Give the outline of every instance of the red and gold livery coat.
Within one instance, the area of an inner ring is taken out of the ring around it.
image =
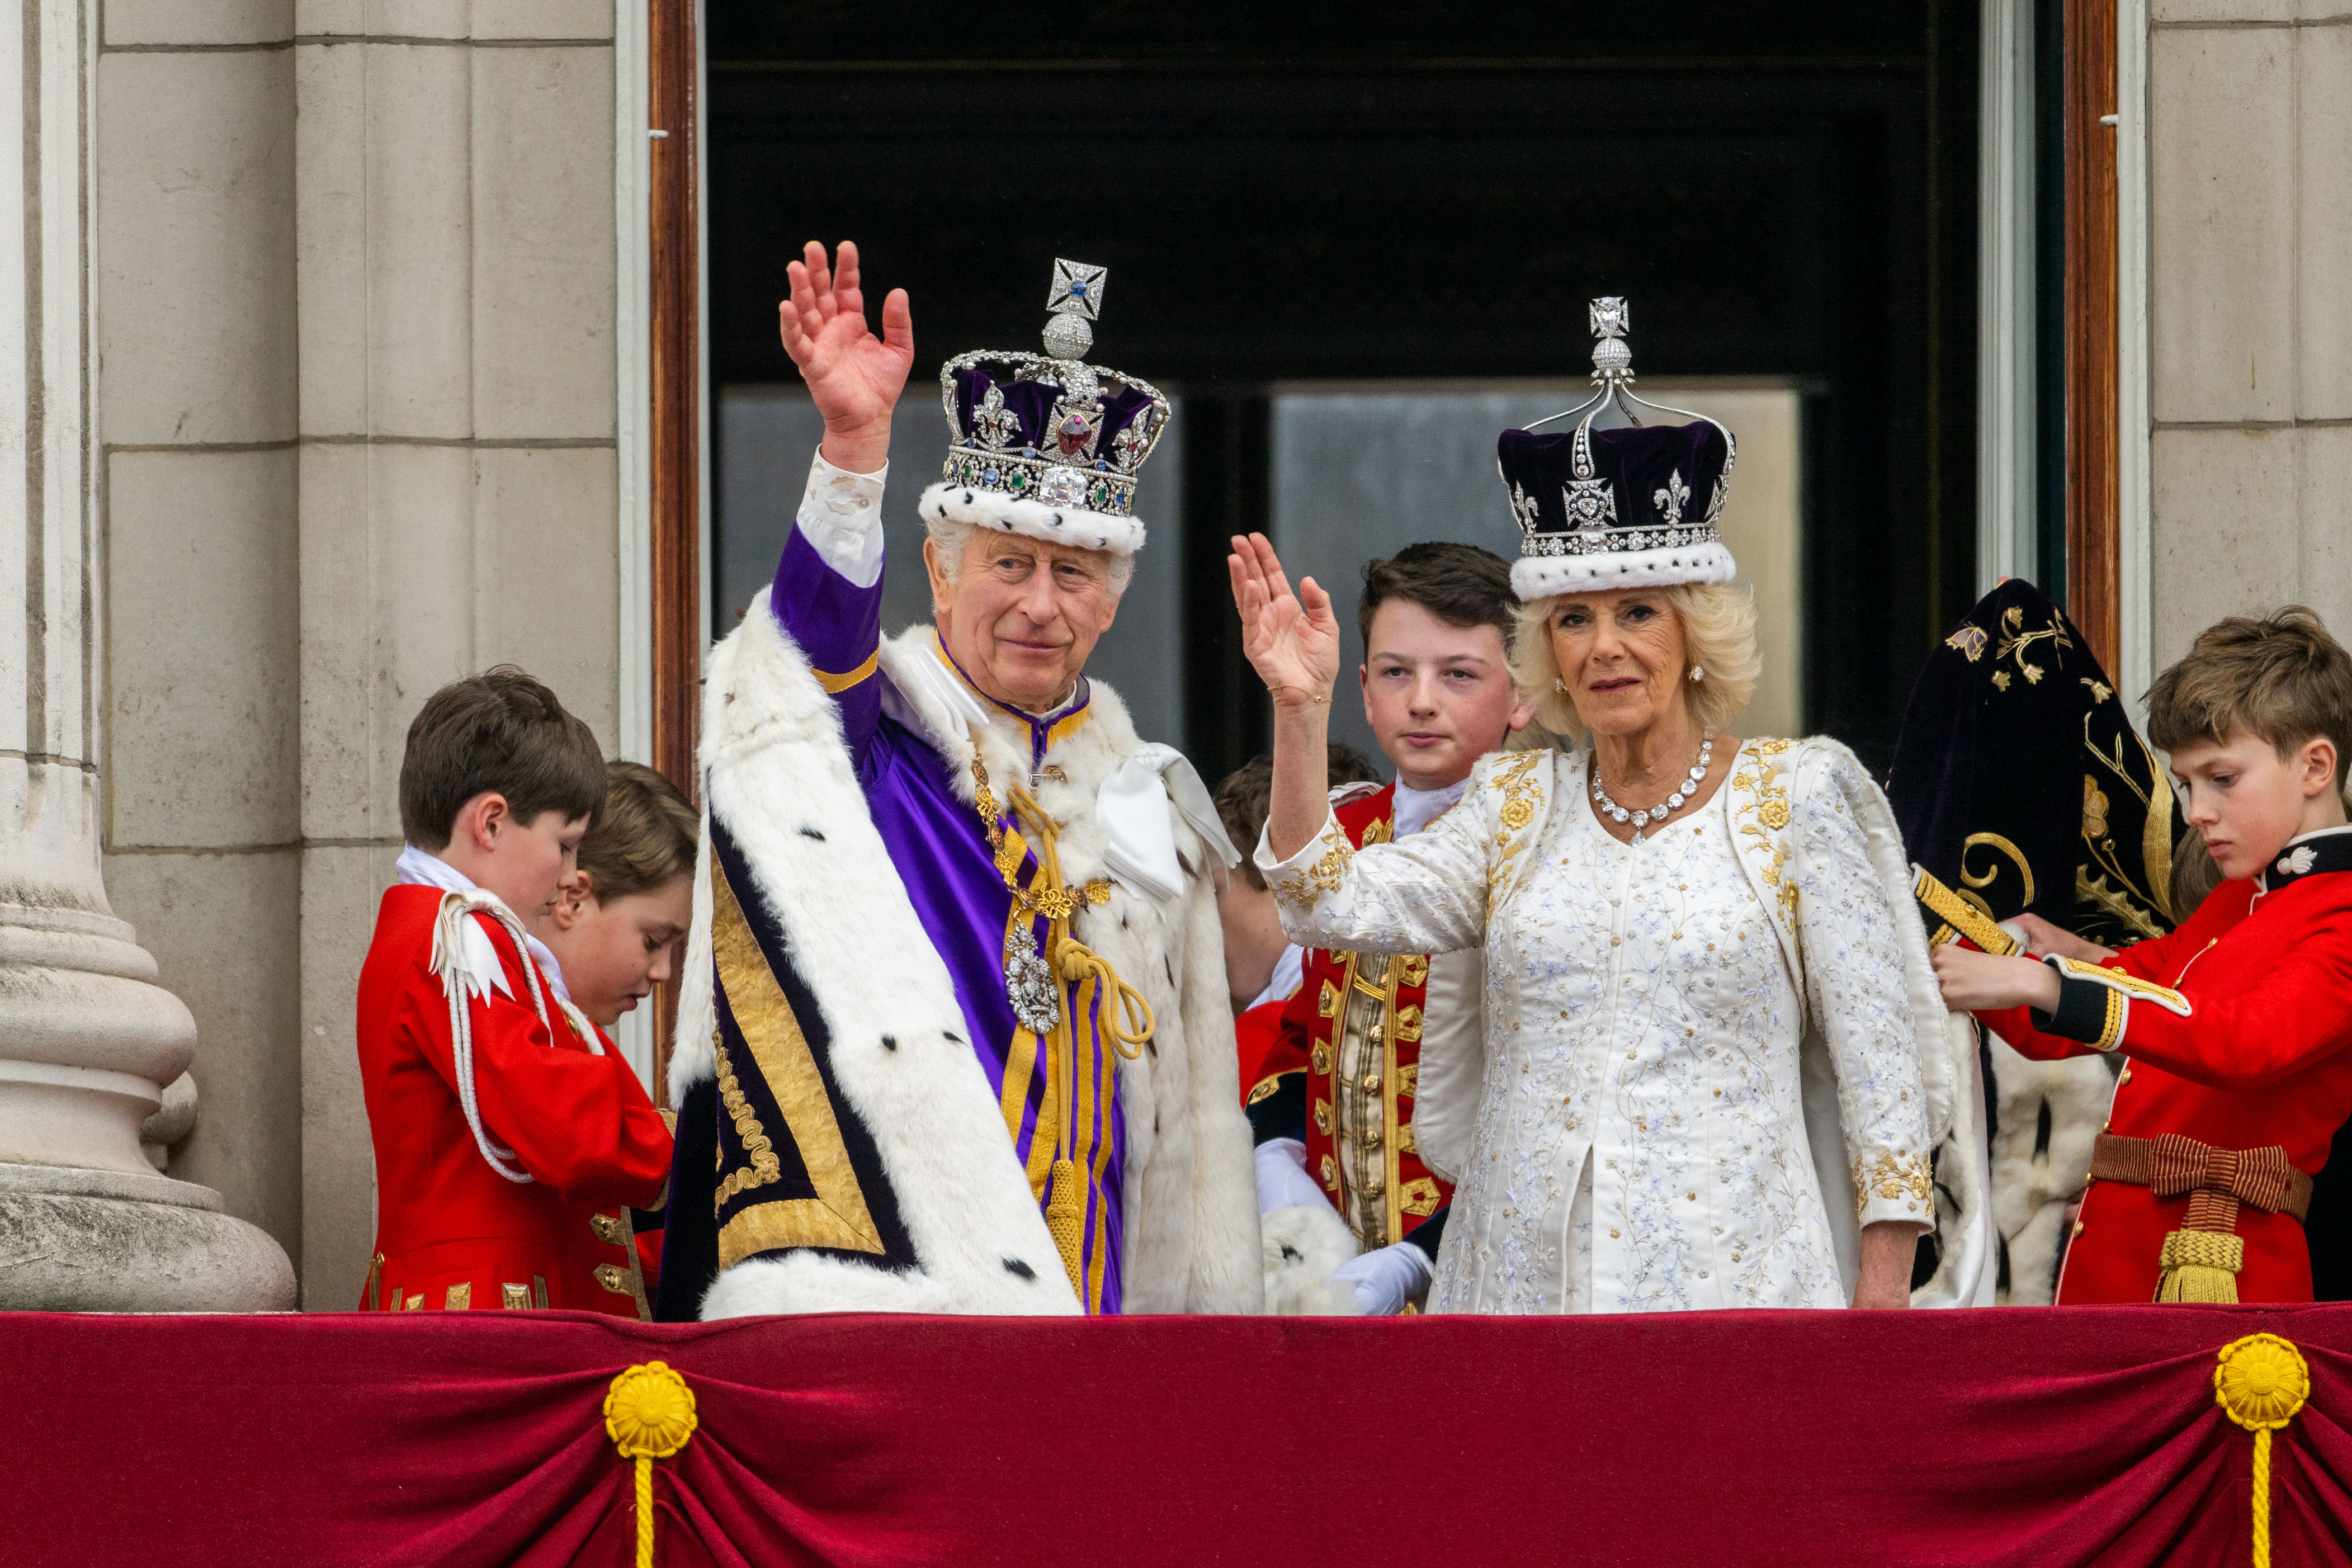
[[[2022,1008],[1980,1016],[2021,1055],[2045,1059],[2100,1051],[2125,1055],[2106,1131],[2145,1140],[2173,1133],[2230,1152],[2281,1147],[2293,1168],[2313,1176],[2326,1164],[2335,1133],[2352,1114],[2352,829],[2300,840],[2258,879],[2225,881],[2173,934],[2122,949],[2105,969],[2082,963],[2062,965],[2062,1002],[2054,1016]],[[2160,1197],[2148,1186],[2101,1179],[2091,1184],[2064,1261],[2059,1304],[2147,1302],[2155,1294],[2165,1237],[2182,1226],[2190,1196]],[[2245,1246],[2236,1289],[2240,1301],[2308,1301],[2314,1298],[2310,1254],[2302,1226],[2289,1214],[2241,1205],[2235,1228]]]
[[[483,1128],[534,1180],[517,1184],[492,1168],[478,1149],[458,1098],[448,1006],[442,981],[428,969],[441,889],[399,885],[386,890],[358,991],[358,1054],[374,1152],[378,1194],[377,1247],[360,1305],[366,1310],[565,1309],[648,1318],[641,1258],[628,1209],[659,1205],[673,1153],[670,1132],[624,1056],[597,1032],[600,1056],[551,1003],[553,1038],[530,1005],[523,966],[530,962],[493,918],[475,914],[499,957],[509,988],[470,1002],[474,1083]]]
[[[1253,1108],[1285,1092],[1286,1079],[1303,1079],[1304,1137],[1309,1173],[1318,1181],[1367,1251],[1400,1242],[1449,1203],[1453,1188],[1422,1163],[1412,1124],[1430,962],[1426,954],[1385,957],[1316,949],[1306,953],[1303,984],[1283,1008],[1276,1036],[1245,1098]],[[1393,837],[1393,784],[1335,804],[1336,820],[1356,847],[1387,842]]]

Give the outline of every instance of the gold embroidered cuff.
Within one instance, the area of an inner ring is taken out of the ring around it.
[[[1929,1160],[1926,1154],[1881,1148],[1872,1156],[1856,1158],[1853,1165],[1857,1218],[1865,1218],[1874,1201],[1901,1202],[1906,1216],[1932,1224],[1935,1218]]]

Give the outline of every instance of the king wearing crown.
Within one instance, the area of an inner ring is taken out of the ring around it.
[[[919,496],[934,621],[882,637],[883,496],[891,419],[914,356],[908,297],[893,289],[877,338],[865,320],[855,246],[844,243],[834,266],[815,243],[792,267],[781,331],[826,428],[772,584],[707,662],[700,757],[707,819],[669,1084],[680,1121],[658,1315],[671,1319],[841,1310],[1004,1313],[1255,1312],[1263,1298],[1250,1131],[1241,1110],[1212,866],[1238,860],[1205,789],[1174,749],[1140,741],[1117,695],[1084,673],[1089,653],[1112,623],[1146,533],[1134,510],[1138,476],[1171,417],[1168,400],[1145,382],[1085,362],[1106,286],[1103,268],[1056,260],[1043,354],[974,353],[950,359],[940,378],[952,443],[942,478]]]

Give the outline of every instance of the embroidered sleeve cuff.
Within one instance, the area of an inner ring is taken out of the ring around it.
[[[2053,954],[2044,960],[2060,975],[2061,992],[2058,1008],[2050,1014],[2032,1009],[2033,1024],[2042,1032],[2111,1053],[2125,1043],[2132,1001],[2146,1001],[2184,1018],[2192,1015],[2192,1005],[2184,994],[2119,971]]]
[[[1276,859],[1272,854],[1267,831],[1263,830],[1253,858],[1279,903],[1303,910],[1311,908],[1322,895],[1338,891],[1354,851],[1334,816],[1328,813],[1322,829],[1288,859]]]
[[[858,588],[871,587],[880,577],[884,553],[884,537],[879,510],[888,465],[869,475],[839,469],[824,458],[820,451],[814,458],[805,490],[795,518],[798,527],[826,563]]]
[[[1882,1147],[1855,1159],[1853,1173],[1858,1221],[1864,1226],[1885,1221],[1901,1221],[1934,1226],[1936,1215],[1929,1158],[1926,1153]]]

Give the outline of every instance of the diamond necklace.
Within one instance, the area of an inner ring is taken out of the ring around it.
[[[1644,826],[1662,822],[1696,794],[1711,766],[1712,737],[1704,740],[1697,763],[1690,769],[1685,783],[1661,804],[1644,810],[1631,811],[1613,801],[1602,784],[1597,754],[1593,762],[1592,795],[1602,813],[1621,824],[1630,820],[1636,830],[1631,842],[1643,843]]]

